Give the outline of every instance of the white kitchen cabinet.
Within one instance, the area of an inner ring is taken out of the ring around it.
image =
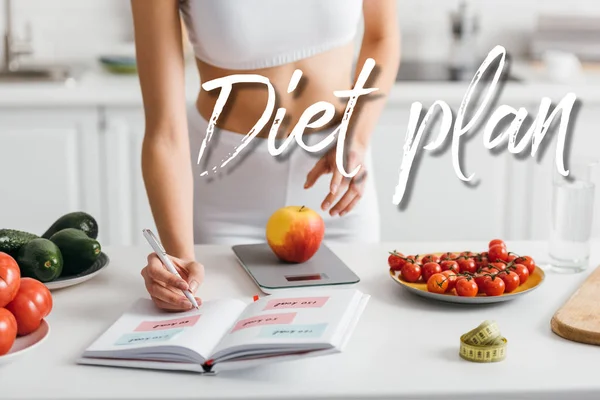
[[[74,211],[86,211],[96,218],[100,227],[100,240],[104,237],[104,217],[102,210],[99,156],[98,125],[97,114],[95,108],[43,109],[17,109],[5,108],[0,111],[0,223],[1,227],[28,231],[40,235],[58,218],[66,213]]]
[[[473,185],[461,181],[453,168],[451,147],[452,133],[447,136],[443,151],[428,151],[421,148],[438,137],[442,114],[423,137],[412,167],[404,198],[399,207],[393,204],[393,195],[399,179],[399,171],[403,156],[403,148],[409,120],[410,103],[396,103],[388,105],[372,137],[372,149],[374,156],[374,171],[379,199],[383,241],[418,241],[489,240],[496,237],[508,239],[522,238],[524,226],[522,215],[527,202],[523,197],[515,198],[511,194],[521,189],[525,178],[519,174],[512,155],[506,150],[496,155],[483,146],[483,129],[487,119],[469,134],[461,137],[461,169],[465,177],[474,174]],[[455,118],[460,104],[450,103]],[[432,104],[423,104],[424,114]]]
[[[145,126],[143,108],[139,107],[129,107],[115,108],[111,107],[104,110],[103,117],[105,121],[106,130],[104,136],[104,159],[106,160],[107,174],[108,213],[111,220],[115,222],[111,227],[111,241],[121,245],[144,244],[145,242],[141,233],[142,229],[147,228],[156,230],[147,197],[141,171],[141,149]]]

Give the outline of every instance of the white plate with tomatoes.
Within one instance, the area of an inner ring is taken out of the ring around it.
[[[530,256],[522,256],[509,252],[503,240],[496,239],[489,242],[487,251],[479,252],[466,251],[455,253],[434,253],[423,255],[404,255],[395,251],[391,252],[388,258],[389,273],[392,279],[410,292],[423,297],[446,302],[466,304],[483,304],[503,302],[515,299],[538,288],[544,282],[545,274]]]
[[[50,327],[46,320],[42,320],[40,326],[33,332],[25,336],[17,337],[7,354],[0,356],[0,366],[6,365],[29,353],[44,342],[48,337],[50,333]],[[2,337],[1,326],[0,329],[0,346],[2,346]]]
[[[40,281],[30,278],[21,278],[19,268],[15,260],[7,254],[0,252],[0,365],[6,364],[13,361],[41,344],[49,336],[50,328],[45,319],[51,312],[53,305],[53,300],[49,289]]]

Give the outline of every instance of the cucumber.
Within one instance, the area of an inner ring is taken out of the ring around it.
[[[100,243],[96,240],[87,236],[84,231],[74,228],[67,228],[57,232],[51,236],[49,240],[51,241],[59,248],[63,258],[63,269],[62,276],[76,275],[88,269],[98,258],[101,251]]]
[[[35,238],[22,246],[19,251],[16,260],[20,268],[21,276],[33,278],[42,282],[49,282],[56,279],[61,275],[63,268],[63,260],[62,255],[59,249],[54,243],[47,239],[41,238]]]
[[[11,257],[16,258],[21,247],[33,239],[38,238],[38,236],[34,234],[28,232],[11,229],[0,229],[0,252],[8,253]]]
[[[98,224],[94,217],[87,213],[79,211],[77,212],[72,212],[64,215],[54,222],[42,236],[44,238],[49,239],[51,236],[60,231],[67,228],[73,228],[78,229],[86,233],[89,238],[96,239],[98,236]]]

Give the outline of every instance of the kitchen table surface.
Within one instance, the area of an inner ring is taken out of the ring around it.
[[[86,347],[94,340],[139,297],[146,295],[140,272],[148,251],[146,247],[105,248],[111,260],[106,270],[87,283],[53,292],[54,308],[47,320],[51,327],[50,336],[39,348],[13,363],[0,368],[0,398],[57,399],[79,398],[110,399],[118,398],[221,399],[350,399],[416,399],[596,399],[600,398],[600,381],[597,368],[600,363],[600,347],[570,342],[555,335],[550,328],[550,320],[555,311],[566,301],[600,261],[599,241],[594,242],[590,269],[582,274],[562,275],[546,270],[546,280],[539,288],[516,300],[492,305],[470,306],[436,302],[411,295],[389,277],[387,265],[388,251],[395,249],[402,252],[420,254],[439,251],[482,251],[488,242],[428,243],[392,243],[372,245],[331,245],[332,249],[362,278],[358,288],[372,296],[345,351],[340,354],[272,364],[251,369],[204,376],[198,374],[77,365],[75,361]],[[203,298],[234,297],[250,300],[258,290],[236,261],[229,247],[199,246],[196,254],[206,266],[206,280],[199,293]],[[507,358],[500,363],[482,364],[466,362],[458,356],[459,336],[486,320],[497,320],[504,336],[508,339]],[[507,242],[510,251],[531,255],[541,264],[546,258],[546,244],[542,242]]]

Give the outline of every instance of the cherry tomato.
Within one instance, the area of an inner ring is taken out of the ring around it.
[[[442,294],[446,292],[448,288],[448,279],[444,274],[440,273],[434,273],[427,281],[427,288],[429,292]]]
[[[473,252],[469,251],[464,251],[458,256],[468,258],[473,258],[477,256],[477,254]]]
[[[499,239],[493,239],[495,240],[491,240],[488,245],[488,248],[490,248],[496,245],[501,245],[506,248],[506,246],[505,242]]]
[[[441,273],[442,271],[440,264],[432,262],[428,263],[427,263],[422,266],[422,275],[424,282],[428,282],[430,277],[435,274],[437,273]]]
[[[507,262],[511,263],[512,262],[517,258],[517,256],[511,253],[510,252],[507,258]]]
[[[486,259],[488,256],[488,252],[482,252],[477,256],[481,257],[485,257]]]
[[[489,266],[489,261],[486,256],[479,255],[475,260],[477,270],[478,269],[485,268]]]
[[[504,281],[500,278],[496,276],[488,279],[484,281],[484,291],[487,296],[499,296],[503,294],[505,290],[505,285]]]
[[[402,268],[401,273],[402,278],[408,282],[414,283],[415,282],[421,277],[421,268],[418,264],[409,262],[404,264]]]
[[[501,271],[506,270],[506,264],[505,264],[501,262],[496,262],[489,264],[488,267],[486,267],[495,273]]]
[[[440,257],[436,255],[432,254],[428,254],[430,255],[425,255],[421,260],[422,263],[425,264],[431,262],[439,263],[440,261]]]
[[[520,279],[518,275],[513,271],[504,271],[497,276],[502,279],[504,281],[505,287],[505,291],[506,293],[510,293],[514,291],[520,284]]]
[[[388,264],[391,270],[396,271],[400,271],[405,263],[405,261],[401,253],[392,253],[388,258]]]
[[[475,297],[478,292],[478,286],[474,280],[465,277],[461,277],[457,279],[455,288],[458,296],[467,297]]]
[[[4,308],[0,308],[0,357],[8,353],[14,343],[17,336],[17,322],[15,318],[11,312]]]
[[[508,257],[508,253],[506,247],[498,244],[491,247],[490,248],[488,252],[488,259],[493,262],[495,262],[499,260],[503,261],[507,261]]]
[[[8,254],[0,252],[0,308],[5,306],[14,299],[19,289],[21,276],[19,267],[16,261]]]
[[[462,258],[458,260],[459,271],[463,273],[465,272],[474,273],[477,271],[477,266],[475,260],[472,258]]]
[[[527,256],[522,256],[515,259],[516,263],[524,265],[528,270],[530,276],[534,271],[535,269],[535,263],[534,261],[531,257]]]
[[[17,322],[18,330],[17,332],[19,336],[26,335],[34,331],[40,326],[41,322],[52,310],[53,302],[51,294],[45,285],[39,281],[31,278],[22,278],[19,290],[13,301],[6,306],[6,309],[13,314]]]
[[[483,268],[483,269],[479,271],[476,275],[474,279],[481,292],[483,292],[484,283],[487,279],[491,279],[490,275],[494,272],[487,268]]]
[[[441,273],[446,276],[448,282],[448,286],[447,291],[448,292],[455,288],[456,282],[458,280],[458,276],[454,271],[450,270],[446,270]]]
[[[414,262],[417,262],[418,256],[416,255],[408,255],[406,258],[407,261],[410,260]]]
[[[447,252],[440,256],[440,261],[451,260],[453,260],[457,258],[457,256],[455,253]]]
[[[523,284],[528,280],[529,276],[529,272],[527,268],[522,264],[518,264],[514,265],[514,272],[519,276],[520,284],[521,285]]]
[[[440,263],[440,265],[442,269],[442,271],[448,270],[452,270],[456,273],[460,273],[460,268],[458,263],[456,261],[452,260],[445,260]]]

